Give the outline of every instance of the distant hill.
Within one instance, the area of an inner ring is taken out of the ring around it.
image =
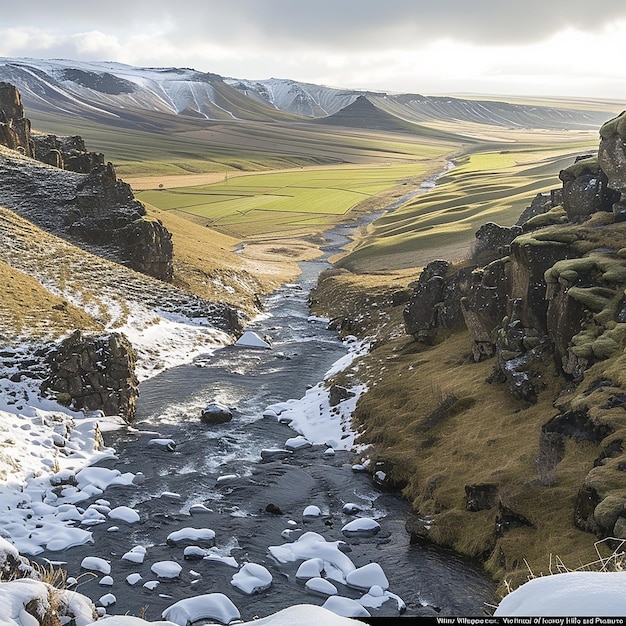
[[[314,120],[320,124],[396,132],[416,132],[419,128],[414,124],[408,122],[377,107],[365,95],[359,95],[352,103],[332,115]]]
[[[456,98],[337,89],[290,80],[275,78],[257,81],[229,78],[188,68],[140,68],[113,62],[82,62],[67,60],[45,60],[25,58],[0,58],[0,80],[16,85],[21,93],[24,104],[33,117],[40,115],[72,116],[74,122],[82,118],[109,125],[147,130],[171,129],[173,124],[197,127],[198,121],[223,121],[242,120],[264,122],[290,121],[331,116],[359,101],[358,106],[363,106],[362,98],[380,110],[407,122],[422,123],[451,120],[509,127],[595,129],[615,114],[615,110],[584,109],[575,105],[562,107],[514,104],[501,101],[482,101]],[[342,114],[344,125],[351,114],[357,119],[360,111],[349,109]],[[379,118],[384,128],[400,124]],[[366,116],[372,121],[371,112]]]

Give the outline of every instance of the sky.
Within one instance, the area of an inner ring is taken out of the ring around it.
[[[0,56],[120,62],[143,67],[187,67],[228,77],[252,79],[285,78],[335,87],[430,95],[462,93],[626,99],[626,2],[622,0],[377,0],[203,0],[109,0],[105,2],[28,0],[3,6],[0,18]]]

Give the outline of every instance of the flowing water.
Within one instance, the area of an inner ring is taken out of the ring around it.
[[[306,298],[320,271],[328,266],[326,258],[340,249],[356,226],[336,228],[326,235],[325,257],[303,264],[299,284],[286,286],[265,300],[266,314],[249,328],[274,339],[272,351],[227,347],[188,366],[173,368],[141,384],[136,430],[117,432],[106,441],[117,449],[118,460],[105,463],[124,472],[143,473],[143,484],[111,487],[104,493],[111,506],[128,505],[139,511],[141,520],[135,524],[118,523],[119,530],[111,532],[109,523],[92,527],[96,546],[73,547],[66,555],[69,574],[78,577],[82,557],[95,554],[111,561],[113,585],[105,587],[92,574],[81,577],[79,590],[95,600],[112,592],[118,601],[107,610],[112,614],[144,615],[149,620],[159,619],[163,609],[182,598],[211,592],[225,592],[238,607],[244,620],[266,615],[296,603],[322,604],[325,598],[309,593],[294,576],[298,563],[280,565],[268,555],[268,546],[281,545],[299,536],[297,529],[288,540],[284,531],[295,528],[319,533],[328,541],[345,541],[344,549],[357,567],[373,562],[380,563],[388,578],[390,591],[400,596],[408,606],[404,616],[484,615],[494,587],[477,566],[449,552],[426,545],[412,545],[404,527],[410,508],[398,495],[378,488],[366,474],[353,472],[354,455],[341,450],[330,456],[320,446],[295,452],[289,459],[261,463],[260,449],[281,447],[294,432],[274,419],[262,418],[263,409],[273,403],[302,397],[347,350],[334,333],[326,329],[323,322],[309,320]],[[166,545],[169,533],[186,527],[214,529],[218,555],[234,557],[239,565],[248,562],[264,565],[274,576],[271,588],[249,597],[229,583],[237,569],[220,560],[183,561],[182,548]],[[377,519],[383,529],[375,537],[345,538],[340,528],[353,518],[341,512],[346,502],[358,503],[364,515]],[[232,422],[212,427],[199,421],[200,409],[213,400],[236,408]],[[152,562],[176,560],[184,567],[179,579],[162,581],[152,591],[142,584],[157,578],[150,570]],[[136,545],[147,547],[147,557],[142,565],[122,560],[122,555]],[[307,505],[318,505],[324,516],[304,522],[301,513]],[[390,600],[372,615],[398,615],[397,604]],[[169,438],[177,443],[174,451],[149,443],[154,438]],[[338,584],[340,594],[359,599],[361,593]],[[133,587],[125,581],[130,573],[141,573],[142,581]],[[199,515],[193,507],[201,504],[210,509]]]

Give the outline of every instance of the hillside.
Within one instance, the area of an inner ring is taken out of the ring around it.
[[[331,317],[336,328],[371,341],[372,350],[352,374],[370,388],[357,405],[355,419],[362,429],[362,442],[372,445],[361,459],[384,484],[399,490],[413,503],[415,517],[407,523],[415,541],[428,540],[481,560],[502,586],[516,586],[532,575],[583,568],[605,558],[626,538],[626,502],[623,488],[626,380],[624,376],[625,355],[626,223],[624,219],[624,118],[624,114],[602,126],[599,150],[562,169],[551,192],[537,195],[512,227],[487,223],[477,230],[474,245],[461,261],[432,260],[410,283],[405,275],[359,274],[342,269],[327,273],[312,295],[313,311]]]

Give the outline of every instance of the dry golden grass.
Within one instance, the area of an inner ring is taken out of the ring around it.
[[[407,275],[391,277],[380,275],[361,276],[338,270],[330,273],[314,293],[314,312],[348,319],[346,331],[375,337],[371,353],[358,362],[356,376],[370,387],[358,403],[354,418],[363,442],[373,444],[366,453],[373,463],[382,463],[389,480],[399,486],[418,514],[433,518],[429,539],[466,555],[483,560],[488,571],[501,583],[501,593],[526,581],[530,571],[548,573],[551,555],[557,555],[573,570],[595,560],[594,536],[576,529],[573,522],[574,500],[598,454],[597,446],[567,440],[564,458],[548,479],[539,464],[541,427],[559,412],[552,404],[563,383],[553,366],[546,366],[544,377],[548,384],[535,405],[527,406],[512,399],[507,386],[485,382],[493,368],[493,360],[477,363],[470,361],[472,339],[467,331],[440,331],[436,345],[420,345],[404,333],[401,304],[392,308],[391,302],[401,300],[402,286],[407,284]],[[465,485],[496,484],[499,501],[530,524],[515,526],[499,536],[495,533],[499,507],[473,513],[466,508]],[[339,292],[345,294],[337,308],[336,304]]]
[[[17,338],[24,337],[37,340],[59,338],[67,328],[82,328],[88,330],[97,330],[101,328],[92,318],[83,311],[45,289],[38,281],[0,261],[0,281],[4,286],[2,307],[0,307],[0,337],[4,343],[10,343]],[[4,336],[2,329],[11,329],[11,333]]]

